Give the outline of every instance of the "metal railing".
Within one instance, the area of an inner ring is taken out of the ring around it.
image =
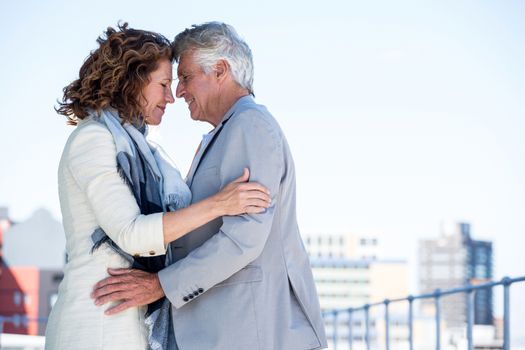
[[[366,350],[370,350],[371,343],[370,320],[370,310],[379,306],[384,306],[385,338],[384,349],[390,350],[390,307],[392,303],[408,302],[408,342],[410,350],[414,350],[414,334],[413,330],[414,312],[413,301],[427,299],[434,299],[435,310],[436,350],[441,350],[441,297],[462,293],[467,296],[466,330],[467,350],[473,350],[474,298],[474,293],[479,290],[487,290],[499,286],[503,286],[503,350],[510,350],[510,288],[513,283],[525,282],[525,276],[514,278],[505,277],[501,280],[474,285],[467,285],[462,287],[443,290],[437,289],[432,293],[422,294],[414,296],[410,295],[404,298],[392,299],[386,299],[380,302],[372,303],[358,307],[326,311],[322,314],[325,319],[331,318],[333,325],[332,340],[333,350],[337,349],[339,337],[338,327],[338,319],[340,315],[347,315],[347,321],[346,326],[348,330],[348,348],[352,350],[354,337],[353,326],[354,314],[363,312],[364,333],[363,340]],[[46,323],[48,318],[29,318],[25,316],[0,316],[0,332],[1,334],[5,324],[11,324],[17,327],[22,326],[27,327],[30,322]]]
[[[441,350],[441,297],[462,293],[467,296],[466,306],[467,306],[466,334],[467,346],[468,350],[474,350],[473,339],[474,309],[474,293],[479,290],[486,290],[491,289],[497,286],[503,286],[503,350],[510,350],[510,288],[512,284],[525,281],[525,276],[514,278],[505,277],[499,281],[490,282],[474,285],[470,284],[462,287],[449,289],[445,290],[437,289],[432,293],[423,294],[414,296],[410,295],[404,298],[390,299],[353,308],[324,311],[323,316],[327,321],[330,317],[333,324],[332,340],[333,350],[337,349],[339,336],[338,329],[338,320],[340,315],[346,314],[348,321],[346,325],[348,332],[348,348],[352,350],[353,346],[353,315],[359,312],[364,312],[364,333],[363,340],[366,350],[370,350],[371,343],[370,330],[370,309],[380,306],[384,306],[385,338],[385,349],[390,350],[390,319],[389,308],[392,303],[408,302],[408,342],[410,350],[414,350],[414,330],[413,332],[414,311],[413,304],[415,300],[434,299],[435,310],[436,350]]]

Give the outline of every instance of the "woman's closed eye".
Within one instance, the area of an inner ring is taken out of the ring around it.
[[[170,87],[171,87],[172,83],[172,81],[170,80],[164,80],[158,83],[160,84],[160,85],[165,88]]]

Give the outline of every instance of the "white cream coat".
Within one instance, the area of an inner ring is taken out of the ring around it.
[[[112,136],[105,126],[93,120],[86,120],[80,122],[66,143],[59,166],[58,175],[59,194],[64,227],[66,236],[66,251],[68,259],[64,269],[64,278],[60,285],[58,298],[51,312],[46,331],[46,348],[55,350],[64,349],[146,349],[146,330],[143,317],[144,308],[132,308],[113,316],[107,316],[103,313],[110,305],[96,306],[90,296],[93,286],[100,280],[108,276],[107,268],[129,267],[128,263],[105,245],[92,254],[90,251],[93,244],[90,235],[99,226],[126,252],[143,256],[165,254],[163,239],[162,213],[141,216],[139,208],[129,188],[122,180],[117,172],[116,149]]]

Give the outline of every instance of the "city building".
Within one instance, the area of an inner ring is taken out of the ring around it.
[[[4,232],[3,239],[3,257],[9,266],[34,266],[43,269],[63,269],[65,262],[65,237],[62,223],[54,218],[49,211],[42,209],[38,209],[27,219],[12,225]]]
[[[58,286],[63,277],[62,270],[47,270],[36,267],[12,267],[4,265],[0,267],[0,316],[12,318],[13,322],[6,322],[3,326],[3,333],[38,335],[43,335],[45,332],[46,320],[56,299]]]
[[[337,234],[308,234],[303,236],[310,258],[342,258],[354,260],[376,260],[383,255],[383,249],[378,234],[361,235],[346,233],[341,233]]]
[[[407,264],[405,260],[383,259],[383,249],[379,235],[333,234],[319,234],[304,234],[303,239],[309,256],[322,311],[328,313],[333,310],[340,310],[394,298],[405,297],[408,293],[408,282],[409,278]],[[390,310],[392,320],[390,334],[396,345],[402,346],[407,343],[408,338],[406,312],[406,305],[392,304]],[[370,338],[375,344],[383,344],[385,336],[384,329],[383,310],[375,309],[369,316]],[[356,349],[363,345],[365,317],[363,312],[354,312],[352,319],[353,329],[352,338],[355,342]],[[346,343],[348,339],[347,318],[343,315],[337,321],[339,331],[337,335],[339,342]],[[325,317],[325,327],[330,341],[334,331],[334,318]]]
[[[442,225],[441,235],[436,239],[427,239],[419,241],[419,273],[420,293],[428,293],[440,289],[448,289],[469,284],[478,284],[490,281],[493,276],[492,265],[493,259],[492,242],[475,240],[471,236],[469,223],[446,223]],[[466,322],[467,316],[467,296],[462,294],[444,297],[441,304],[444,320],[448,328],[462,330]],[[478,325],[493,325],[493,310],[492,291],[489,289],[475,292],[474,323]],[[421,309],[424,314],[434,314],[434,304],[430,301],[421,303]]]
[[[408,271],[406,261],[390,259],[386,260],[381,258],[383,254],[383,249],[378,235],[359,235],[347,233],[340,234],[308,234],[303,237],[306,249],[309,255],[322,309],[327,310],[359,306],[367,303],[381,301],[387,298],[401,297],[408,294]]]
[[[10,319],[1,325],[3,333],[37,335],[43,335],[45,331],[46,320],[56,299],[59,284],[63,277],[62,271],[65,260],[64,248],[65,242],[62,225],[57,221],[46,210],[38,210],[28,219],[19,223],[12,223],[8,216],[7,208],[0,208],[0,316],[5,319]]]

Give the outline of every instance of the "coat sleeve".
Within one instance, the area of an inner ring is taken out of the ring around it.
[[[267,187],[272,198],[272,204],[264,213],[238,216],[225,216],[220,231],[181,260],[159,272],[160,281],[166,295],[174,307],[180,307],[215,285],[225,280],[246,266],[260,255],[271,231],[276,203],[279,197],[280,181],[283,172],[282,137],[276,124],[261,112],[254,109],[245,111],[228,121],[227,130],[223,130],[220,136],[225,140],[224,154],[220,162],[219,173],[221,188],[240,175],[245,167],[250,168],[250,181],[256,181]]]
[[[163,236],[162,213],[157,213],[149,215],[141,215],[140,210],[130,189],[123,181],[117,171],[116,154],[116,147],[111,134],[105,127],[93,122],[82,127],[71,141],[68,154],[68,167],[77,185],[84,194],[92,210],[98,224],[119,247],[128,253],[134,255],[148,256],[165,254],[165,249]]]

